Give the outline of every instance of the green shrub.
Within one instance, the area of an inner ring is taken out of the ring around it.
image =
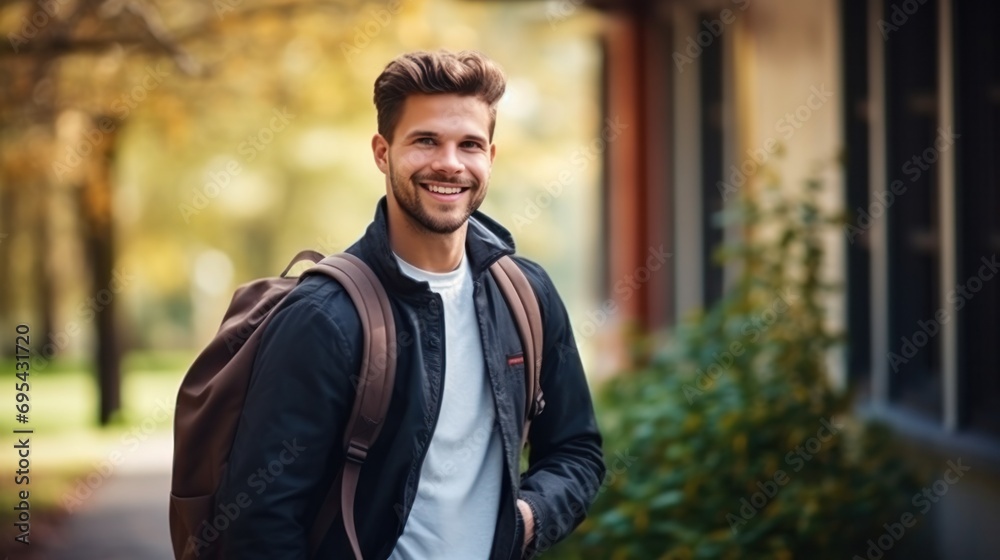
[[[553,550],[549,557],[717,559],[849,558],[864,553],[866,540],[883,534],[882,524],[897,518],[917,486],[883,426],[859,423],[847,414],[850,397],[832,390],[827,380],[827,352],[840,341],[825,325],[821,298],[835,288],[821,281],[822,234],[838,221],[821,213],[815,201],[821,185],[813,180],[796,198],[783,193],[773,184],[737,203],[738,209],[726,216],[731,226],[742,228],[741,242],[719,250],[719,257],[738,266],[739,276],[721,300],[706,311],[678,326],[666,348],[649,348],[634,370],[623,372],[601,388],[597,401],[609,471],[590,516],[570,539]]]

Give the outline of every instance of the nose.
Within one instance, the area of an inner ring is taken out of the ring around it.
[[[465,170],[465,166],[458,157],[458,151],[457,146],[450,144],[443,144],[437,152],[433,161],[430,167],[436,172],[449,175],[456,175]]]

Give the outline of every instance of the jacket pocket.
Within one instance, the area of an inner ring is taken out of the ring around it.
[[[520,560],[523,556],[523,545],[525,530],[525,523],[515,499],[514,509],[515,517],[513,545],[508,558],[511,560]]]
[[[522,419],[524,418],[529,404],[527,396],[527,383],[525,367],[523,360],[523,354],[519,353],[515,355],[521,360],[511,363],[511,356],[507,357],[506,373],[508,386],[510,389],[512,411],[516,417]]]

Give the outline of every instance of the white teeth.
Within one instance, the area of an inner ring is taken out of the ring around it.
[[[440,194],[456,194],[462,191],[462,188],[452,187],[444,187],[437,185],[431,184],[427,184],[427,188],[432,192]]]

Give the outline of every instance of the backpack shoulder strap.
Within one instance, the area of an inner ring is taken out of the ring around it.
[[[526,444],[531,422],[544,409],[544,400],[540,384],[543,341],[543,333],[541,312],[537,297],[527,278],[511,257],[505,255],[492,265],[490,269],[515,319],[525,353],[526,393],[526,415],[522,440],[522,448]]]
[[[391,398],[396,369],[395,326],[391,306],[384,288],[373,272],[362,260],[344,252],[324,259],[308,272],[326,274],[344,287],[358,311],[364,336],[360,373],[356,385],[357,390],[351,415],[344,433],[344,446],[347,455],[343,469],[330,489],[309,535],[310,553],[314,555],[338,513],[342,514],[346,532],[356,558],[362,559],[354,519],[354,502],[361,469],[368,451],[377,439],[385,419]]]

